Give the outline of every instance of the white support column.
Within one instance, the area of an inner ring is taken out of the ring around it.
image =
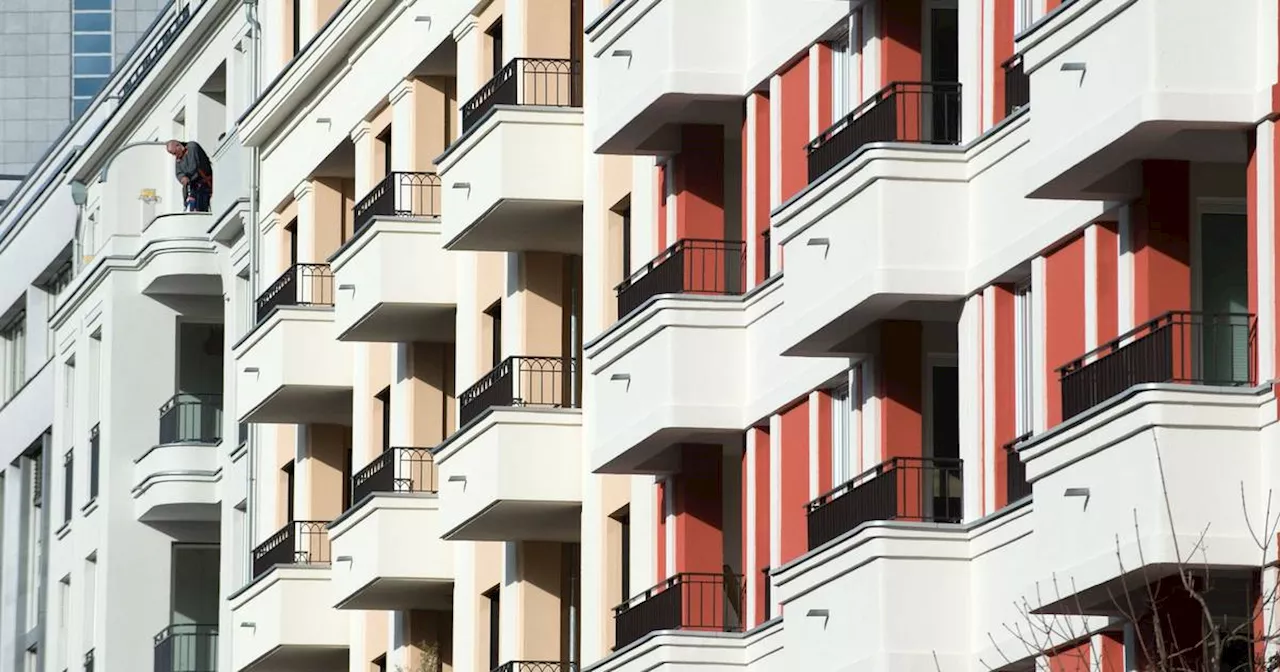
[[[981,344],[982,362],[981,370],[982,390],[981,401],[982,447],[988,467],[987,472],[994,478],[997,453],[1003,446],[996,446],[996,375],[996,295],[997,289],[993,286],[989,286],[984,289],[983,297]],[[985,511],[994,511],[996,507],[996,487],[985,487],[984,499]]]
[[[1275,287],[1276,267],[1275,248],[1276,196],[1274,190],[1276,166],[1276,122],[1264,122],[1257,127],[1255,156],[1256,168],[1256,177],[1259,187],[1253,190],[1257,195],[1256,212],[1257,230],[1256,234],[1257,254],[1256,262],[1258,287],[1253,288],[1257,294],[1257,374],[1259,382],[1278,378],[1275,358],[1277,335],[1277,317]]]
[[[963,307],[958,327],[959,427],[959,454],[965,466],[963,473],[963,491],[978,495],[963,497],[963,520],[973,520],[985,514],[986,483],[990,482],[991,464],[984,449],[983,425],[981,421],[982,401],[984,396],[983,377],[985,362],[983,358],[983,340],[984,308],[981,294],[968,297]]]
[[[782,514],[781,510],[782,454],[782,416],[776,414],[771,416],[769,420],[770,434],[769,456],[770,464],[769,502],[770,532],[770,555],[768,567],[778,567],[782,564],[781,547],[781,526]]]
[[[758,585],[754,577],[760,576],[762,566],[757,555],[757,550],[759,541],[756,535],[757,527],[757,508],[756,503],[760,495],[757,480],[759,476],[756,462],[758,450],[767,449],[758,445],[757,438],[758,432],[753,428],[748,428],[745,437],[745,479],[746,483],[745,498],[746,505],[745,516],[746,526],[742,533],[745,546],[745,565],[743,569],[746,585],[747,606],[746,611],[746,623],[755,624],[757,617],[757,599]]]
[[[1091,351],[1097,347],[1098,343],[1099,308],[1098,303],[1098,224],[1090,224],[1084,230],[1084,317],[1085,343],[1084,348],[1086,352]]]
[[[522,658],[520,630],[521,622],[519,617],[522,607],[522,584],[520,574],[520,543],[512,541],[503,542],[503,555],[502,578],[500,586],[499,642],[498,643],[500,661],[518,660]]]
[[[820,419],[819,406],[821,402],[821,394],[817,391],[811,391],[808,396],[807,417],[808,427],[808,463],[809,471],[807,475],[809,487],[807,496],[811,500],[816,499],[821,493],[819,485],[821,477],[820,468],[820,446],[818,424]]]
[[[1134,329],[1134,299],[1135,277],[1132,219],[1131,207],[1126,205],[1119,208],[1118,235],[1119,258],[1117,272],[1117,318],[1118,333],[1124,333]]]
[[[982,21],[981,2],[970,1],[958,3],[958,70],[962,92],[968,95],[961,95],[961,138],[963,142],[970,142],[981,133],[983,119],[984,101],[988,90],[991,86],[990,78],[983,70],[982,66],[984,62],[979,56],[982,50]]]
[[[294,189],[294,196],[297,206],[297,229],[295,233],[297,239],[298,263],[312,263],[317,261],[314,257],[314,252],[317,247],[317,226],[318,222],[315,198],[315,189],[310,180],[305,180]]]
[[[391,171],[406,172],[416,170],[417,157],[413,156],[413,145],[417,131],[415,121],[416,106],[415,93],[415,82],[411,80],[401,80],[387,97],[392,111],[392,122]]]
[[[745,118],[745,133],[743,139],[746,156],[742,171],[745,176],[744,197],[743,201],[747,204],[742,214],[745,228],[746,272],[745,288],[749,291],[757,285],[757,251],[762,242],[761,236],[756,233],[759,225],[756,209],[759,169],[758,162],[757,131],[758,118],[755,94],[748,94]]]
[[[483,35],[479,29],[476,17],[468,15],[453,30],[452,35],[456,45],[457,103],[460,107],[475,94],[484,83],[481,74],[483,59]]]
[[[1033,412],[1033,428],[1038,433],[1047,429],[1048,419],[1047,392],[1049,383],[1046,371],[1045,335],[1046,331],[1045,311],[1046,277],[1046,262],[1044,257],[1038,256],[1032,260],[1032,294],[1031,298],[1032,308],[1032,397],[1035,401]]]
[[[633,594],[658,583],[656,562],[657,558],[657,509],[656,486],[654,477],[646,475],[631,476],[630,520],[631,530],[631,566],[630,583]]]

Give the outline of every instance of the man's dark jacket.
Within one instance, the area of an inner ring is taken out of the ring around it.
[[[185,143],[186,153],[180,158],[176,160],[176,176],[181,177],[186,176],[190,182],[203,182],[207,184],[211,183],[213,171],[210,160],[204,150],[197,142],[192,141]]]

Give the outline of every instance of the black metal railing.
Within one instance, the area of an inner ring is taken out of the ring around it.
[[[352,507],[357,506],[367,497],[375,493],[406,492],[436,492],[438,486],[436,469],[430,448],[392,447],[383,452],[364,468],[352,477]]]
[[[1011,115],[1017,110],[1030,103],[1030,90],[1029,77],[1025,72],[1021,55],[1016,54],[1003,63],[1004,78],[1005,116]]]
[[[193,3],[182,5],[172,19],[158,32],[158,36],[147,48],[146,52],[125,81],[121,86],[119,96],[122,102],[133,93],[176,40],[186,25],[190,22]]]
[[[768,280],[772,275],[772,265],[771,254],[772,250],[771,239],[771,229],[765,229],[761,234],[762,257],[763,265],[763,278]]]
[[[685,630],[731,632],[742,631],[745,620],[745,583],[741,575],[726,571],[720,574],[706,573],[683,573],[675,575],[614,608],[615,622],[615,648],[621,648],[652,632],[662,630]]]
[[[1256,345],[1256,321],[1253,315],[1245,313],[1210,314],[1185,311],[1171,311],[1153,319],[1059,368],[1063,420],[1069,419],[1139,384],[1154,383],[1171,383],[1214,386],[1250,386],[1255,379]]]
[[[1025,465],[1022,461],[1016,449],[1017,445],[1032,437],[1033,432],[1028,432],[1006,443],[1003,448],[1006,452],[1006,503],[1013,503],[1031,495],[1033,490],[1027,480]]]
[[[881,463],[810,502],[806,505],[809,549],[814,549],[870,521],[900,520],[926,522],[960,522],[962,517],[962,460],[956,458],[896,457]]]
[[[195,443],[214,444],[221,442],[222,408],[222,394],[188,393],[178,393],[165,402],[159,409],[159,444]]]
[[[763,577],[763,620],[768,622],[772,617],[771,585],[772,581],[771,576],[771,567],[766,566],[761,570]]]
[[[476,94],[463,105],[461,112],[463,133],[468,132],[497,105],[512,105],[582,107],[581,68],[579,62],[567,59],[515,58],[509,62],[485,84],[480,89]]]
[[[513,356],[504,360],[458,397],[460,426],[465,425],[493,407],[522,407],[537,406],[555,408],[579,408],[581,400],[576,380],[575,359],[567,357]]]
[[[290,267],[260,295],[256,301],[256,316],[259,323],[266,319],[278,306],[307,306],[311,305],[332,306],[334,302],[334,292],[333,275],[329,265],[325,263],[300,263]]]
[[[83,666],[84,672],[94,672],[95,666],[95,649],[90,649],[84,654],[83,661]]]
[[[249,423],[245,422],[240,422],[238,425],[238,445],[243,446],[247,444],[249,439]]]
[[[72,517],[73,507],[74,473],[74,449],[68,449],[64,456],[64,478],[63,482],[64,486],[64,512],[63,521],[64,525],[70,523]]]
[[[100,451],[100,423],[96,423],[90,430],[89,435],[90,466],[89,487],[89,502],[95,501],[99,493],[99,485],[100,475],[99,471]]]
[[[440,179],[436,173],[399,171],[390,173],[369,191],[353,208],[354,237],[358,237],[371,224],[375,217],[439,217],[441,210]]]
[[[154,663],[153,672],[217,672],[218,625],[174,624],[165,628],[154,637]]]
[[[700,239],[681,239],[632,274],[616,287],[619,319],[623,318],[656,295],[667,294],[739,295],[744,292],[745,246],[744,242]]]
[[[496,668],[491,672],[575,672],[579,669],[576,663],[552,661],[509,661]]]
[[[960,143],[961,105],[961,87],[959,83],[945,82],[893,82],[873,95],[843,118],[824,131],[807,146],[809,183],[814,182],[867,144],[878,142],[901,142],[954,145]]]
[[[277,565],[300,565],[323,564],[330,562],[330,548],[327,527],[329,521],[291,521],[252,551],[252,567],[255,578],[262,576]]]

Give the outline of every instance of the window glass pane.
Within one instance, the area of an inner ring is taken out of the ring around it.
[[[110,10],[112,5],[111,0],[74,0],[73,9],[80,10]]]
[[[75,75],[106,75],[110,74],[112,66],[112,60],[110,56],[76,56],[73,60],[73,69]]]
[[[93,99],[91,98],[75,98],[72,103],[72,113],[73,117],[78,117],[88,108]]]
[[[73,37],[73,49],[76,54],[111,54],[111,36],[106,34],[78,34]]]
[[[75,77],[73,85],[73,96],[78,97],[91,97],[98,93],[107,79],[106,77]]]
[[[105,32],[111,30],[111,19],[112,15],[108,12],[76,12],[73,18],[73,30],[77,32]]]

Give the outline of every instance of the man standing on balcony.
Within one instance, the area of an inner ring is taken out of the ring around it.
[[[201,146],[194,141],[184,143],[175,139],[166,143],[166,151],[174,156],[176,161],[175,171],[178,181],[183,185],[185,208],[186,212],[209,212],[212,193],[213,172],[210,160]]]

